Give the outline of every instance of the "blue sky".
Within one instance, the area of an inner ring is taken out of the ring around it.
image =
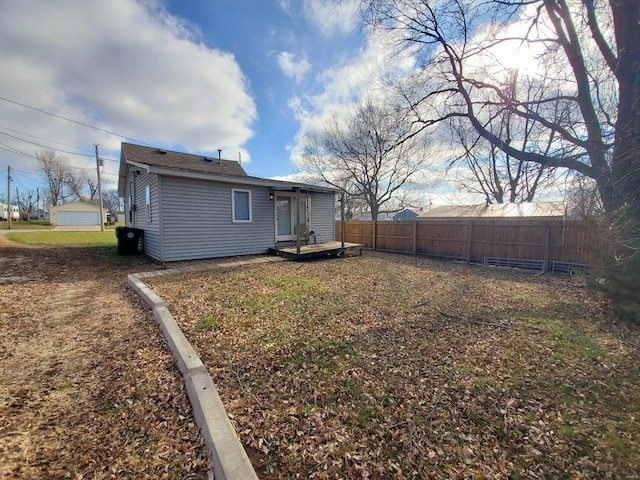
[[[370,71],[376,57],[375,48],[359,28],[353,1],[337,6],[330,0],[232,0],[198,1],[162,0],[59,1],[37,0],[22,2],[1,0],[3,14],[0,19],[0,60],[3,66],[0,89],[0,196],[6,196],[7,164],[14,170],[12,189],[28,190],[45,184],[33,155],[44,148],[57,149],[69,157],[75,169],[91,172],[96,163],[91,158],[96,142],[105,161],[105,180],[115,185],[120,140],[133,141],[184,151],[215,155],[220,147],[224,158],[240,159],[251,176],[286,177],[299,170],[295,162],[297,138],[326,115],[362,94],[371,80]]]
[[[104,163],[104,188],[115,189],[121,140],[216,157],[220,148],[224,159],[240,160],[250,175],[268,178],[299,179],[301,148],[305,134],[321,130],[328,119],[348,112],[354,101],[365,97],[385,99],[389,93],[383,80],[387,74],[403,76],[416,66],[410,52],[390,56],[384,32],[368,35],[360,29],[355,0],[82,0],[0,0],[0,145],[0,201],[7,196],[7,165],[13,168],[12,196],[17,186],[24,196],[46,185],[34,155],[40,150],[55,149],[69,158],[75,171],[95,174],[94,144],[98,144]],[[483,198],[460,194],[454,176],[442,180],[442,162],[452,154],[449,145],[442,144],[432,169],[422,179],[424,187],[415,194],[414,203],[439,205],[482,202]],[[501,55],[513,59],[523,55]]]

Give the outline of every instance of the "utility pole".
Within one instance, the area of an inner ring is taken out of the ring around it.
[[[8,166],[8,173],[7,188],[8,194],[7,192],[7,197],[8,207],[7,205],[8,212],[7,216],[8,228],[10,231],[11,227],[11,218],[12,214],[11,207],[11,168],[12,167]]]
[[[98,191],[99,197],[99,209],[100,223],[101,231],[105,232],[104,225],[103,204],[103,200],[101,187],[100,166],[100,160],[98,152],[98,144],[95,144],[95,151],[97,170]]]

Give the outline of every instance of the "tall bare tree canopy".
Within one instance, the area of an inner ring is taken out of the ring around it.
[[[60,155],[56,152],[52,150],[44,150],[36,153],[36,157],[42,171],[46,178],[50,197],[51,205],[55,206],[63,202],[64,198],[64,190],[68,183],[71,173],[71,167],[68,157]]]
[[[558,168],[515,158],[504,152],[500,148],[483,138],[464,117],[454,117],[449,120],[450,128],[453,134],[453,141],[461,146],[463,153],[451,161],[450,168],[462,163],[470,173],[460,179],[458,183],[465,190],[483,195],[487,203],[510,203],[531,202],[539,196],[540,191],[545,192],[557,184],[564,170]],[[506,138],[510,145],[524,151],[532,142],[546,154],[554,147],[555,135],[544,140],[540,139],[535,121],[506,112],[496,125],[498,138]],[[512,69],[501,86],[506,97],[514,99],[519,92],[533,106],[535,100],[541,98],[545,87],[535,79],[525,77],[520,82],[518,69]]]
[[[372,27],[387,29],[395,34],[396,47],[413,49],[419,61],[419,71],[401,91],[417,121],[426,128],[458,116],[469,122],[480,136],[512,158],[545,166],[571,169],[595,180],[606,209],[611,212],[623,206],[630,207],[635,217],[639,216],[640,161],[640,0],[489,0],[481,2],[473,0],[440,1],[422,0],[363,0],[365,18]],[[537,69],[529,73],[529,79],[540,86],[535,96],[526,88],[505,89],[503,85],[513,68],[504,61],[511,57],[524,55],[526,50],[534,51]],[[515,141],[502,128],[506,116],[529,123],[529,142]]]
[[[57,205],[75,199],[91,202],[95,200],[98,190],[96,175],[82,170],[72,168],[70,161],[68,157],[60,154],[53,150],[44,150],[36,153],[36,157],[47,182],[49,199],[52,205]]]
[[[378,106],[369,98],[358,104],[348,117],[340,119],[335,117],[327,124],[322,132],[309,138],[304,156],[305,169],[313,176],[353,197],[361,199],[368,207],[371,213],[372,219],[376,220],[383,207],[392,203],[400,203],[404,188],[408,187],[416,173],[422,169],[427,160],[425,139],[414,136],[415,129],[404,113],[390,108]]]

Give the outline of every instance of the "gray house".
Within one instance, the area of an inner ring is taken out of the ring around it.
[[[280,244],[296,241],[314,231],[316,242],[332,242],[335,237],[334,217],[336,194],[334,189],[298,183],[279,181],[248,176],[238,162],[122,142],[118,187],[119,196],[124,197],[126,226],[142,229],[144,250],[146,254],[160,261],[174,261],[265,253]]]

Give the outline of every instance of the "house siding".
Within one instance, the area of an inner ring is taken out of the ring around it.
[[[275,226],[273,208],[273,201],[269,200],[267,187],[252,186],[163,176],[160,180],[162,218],[160,222],[163,248],[159,255],[145,251],[150,256],[163,261],[172,261],[264,253],[275,244]],[[252,221],[245,223],[233,223],[232,218],[232,191],[234,189],[251,190]]]
[[[332,193],[322,194],[324,193],[313,193],[311,197],[310,227],[316,234],[317,242],[326,242],[333,241],[335,237],[335,195]]]
[[[128,180],[125,186],[125,225],[128,227],[139,228],[144,230],[142,241],[144,251],[148,255],[157,259],[162,259],[160,235],[160,209],[159,200],[160,196],[159,187],[159,180],[157,175],[140,171],[134,182],[132,174],[128,176]],[[151,200],[151,221],[149,221],[146,203],[146,187],[150,186]],[[133,192],[133,202],[136,206],[136,211],[131,211],[131,195]]]

